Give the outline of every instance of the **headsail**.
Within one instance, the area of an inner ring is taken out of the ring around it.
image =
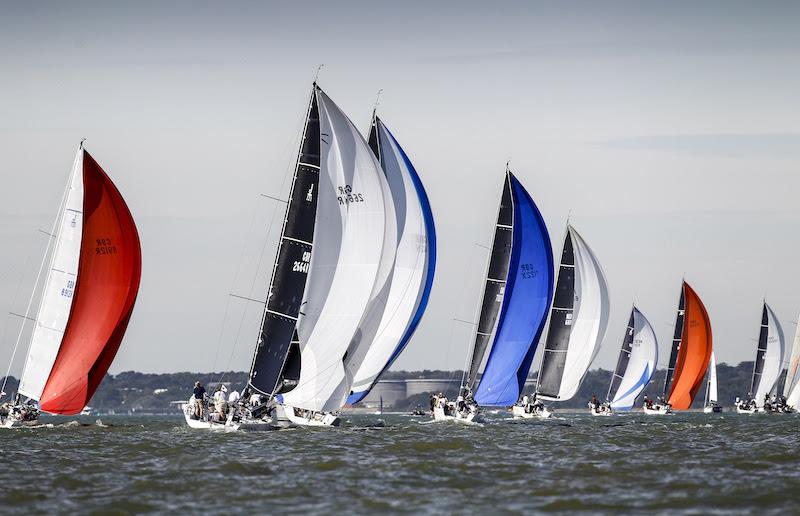
[[[417,327],[426,308],[434,277],[436,254],[436,239],[433,215],[427,195],[419,176],[403,150],[380,118],[374,116],[368,143],[379,160],[387,181],[394,201],[397,231],[396,256],[390,279],[390,290],[381,321],[371,345],[362,347],[364,355],[353,378],[352,392],[347,401],[355,404],[366,396],[384,371],[388,369],[407,344]]]
[[[550,239],[544,220],[531,197],[514,175],[508,172],[503,198],[509,192],[512,205],[511,227],[504,227],[499,218],[495,234],[495,245],[486,281],[483,309],[496,313],[496,323],[489,324],[492,314],[481,313],[481,325],[476,336],[476,347],[485,345],[492,336],[479,333],[494,326],[494,338],[484,370],[474,397],[478,404],[488,406],[511,406],[518,400],[524,386],[546,319],[553,292],[553,260]],[[504,255],[510,243],[510,254],[505,265],[494,260]],[[480,361],[473,357],[473,367],[477,367]]]
[[[665,396],[674,409],[688,409],[702,384],[709,363],[712,350],[712,338],[711,325],[707,312],[698,295],[687,283],[683,281],[675,329],[675,333],[670,360],[665,381]]]
[[[654,373],[657,362],[657,341],[655,333],[649,322],[639,310],[633,306],[626,333],[609,389],[607,399],[614,410],[630,410],[641,392],[649,383]]]
[[[756,358],[750,388],[750,392],[759,407],[763,406],[765,396],[772,392],[780,376],[783,363],[785,342],[782,328],[776,316],[770,307],[764,302],[762,310],[762,314]]]
[[[547,400],[567,400],[574,396],[600,346],[608,323],[610,303],[607,283],[602,269],[595,255],[574,228],[568,224],[550,319],[549,329],[540,369],[536,395]]]
[[[787,372],[783,391],[787,398],[787,405],[797,408],[800,398],[800,364],[800,322],[797,327],[791,353],[788,364]]]
[[[41,411],[69,415],[79,413],[90,400],[115,357],[130,319],[138,291],[141,272],[141,253],[137,229],[124,199],[101,167],[81,146],[76,159],[40,304],[19,391],[23,395],[40,402]]]
[[[360,352],[359,348],[372,342],[371,338],[365,338],[363,329],[380,320],[388,291],[387,284],[395,254],[396,222],[391,194],[385,177],[372,151],[349,119],[321,89],[315,88],[319,114],[321,152],[314,241],[303,303],[296,326],[300,344],[302,366],[296,388],[283,395],[282,402],[287,405],[315,411],[335,411],[343,405],[352,385],[352,375],[344,365],[349,356]]]

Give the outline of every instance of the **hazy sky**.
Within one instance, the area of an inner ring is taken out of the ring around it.
[[[471,319],[481,291],[486,246],[491,240],[506,160],[530,192],[548,222],[557,256],[561,248],[567,214],[602,262],[611,288],[612,319],[596,366],[613,367],[633,299],[657,329],[661,364],[666,363],[682,274],[694,286],[710,312],[718,361],[735,363],[753,358],[763,295],[776,311],[791,343],[800,306],[799,243],[800,135],[800,4],[789,2],[560,2],[539,4],[531,2],[184,2],[0,2],[0,165],[4,185],[0,190],[0,310],[23,312],[47,238],[37,228],[50,228],[80,138],[116,183],[136,217],[144,259],[141,292],[125,339],[111,372],[248,369],[263,307],[228,297],[229,292],[264,299],[284,207],[258,194],[286,196],[311,82],[319,62],[325,64],[318,82],[365,131],[378,89],[383,89],[379,112],[414,162],[428,191],[436,218],[439,254],[433,294],[422,324],[395,369],[462,368],[471,328],[452,319]],[[7,362],[21,319],[2,315],[0,357]]]

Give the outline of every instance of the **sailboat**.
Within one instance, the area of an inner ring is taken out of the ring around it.
[[[715,355],[712,351],[707,374],[707,385],[704,402],[704,413],[720,413],[723,411],[722,407],[718,402],[717,375]]]
[[[787,373],[785,377],[783,392],[786,397],[786,406],[792,410],[797,411],[800,407],[800,323],[798,323],[796,329],[795,336],[787,368]]]
[[[137,229],[131,214],[123,198],[104,170],[84,148],[82,141],[77,151],[69,179],[52,232],[53,249],[51,254],[49,245],[42,263],[50,256],[23,371],[15,400],[7,406],[8,414],[1,424],[6,427],[36,424],[39,412],[66,415],[79,414],[87,405],[102,381],[120,346],[135,304],[141,276],[141,251]]]
[[[614,411],[627,411],[631,410],[640,394],[649,383],[655,371],[658,355],[657,341],[655,333],[651,325],[644,315],[633,305],[615,370],[612,377],[606,399],[610,409]]]
[[[391,191],[380,164],[367,143],[349,119],[325,92],[314,82],[312,89],[287,207],[247,386],[241,402],[218,416],[220,425],[242,429],[268,428],[272,425],[337,426],[340,422],[338,414],[351,391],[353,378],[377,332],[388,300],[397,248],[397,223]],[[193,426],[188,405],[185,409],[187,423]]]
[[[608,324],[610,304],[607,282],[601,266],[594,253],[585,241],[571,225],[568,224],[561,258],[553,303],[550,312],[550,320],[546,342],[540,365],[535,400],[566,401],[575,396],[590,365],[598,352]],[[526,407],[518,405],[514,409],[516,414],[522,413]]]
[[[396,252],[395,259],[388,284],[388,296],[379,325],[371,338],[371,344],[358,347],[363,351],[362,356],[355,356],[349,361],[354,364],[360,362],[353,375],[351,391],[347,400],[347,404],[354,404],[362,400],[401,353],[413,335],[426,309],[433,283],[436,258],[436,237],[433,215],[426,191],[413,165],[393,135],[374,111],[368,141],[370,147],[379,161],[388,184],[395,207],[397,239],[394,245]]]
[[[738,413],[771,412],[777,411],[770,400],[770,396],[775,389],[782,371],[785,343],[783,331],[777,317],[769,305],[764,301],[762,308],[761,322],[757,347],[750,387],[747,399],[737,401],[736,405]]]
[[[435,400],[433,414],[435,420],[451,420],[463,422],[478,422],[483,418],[478,406],[507,407],[515,404],[521,395],[546,318],[553,291],[553,259],[549,235],[544,220],[528,192],[507,167],[491,252],[488,261],[478,323],[475,328],[458,399],[454,402]]]
[[[661,400],[651,407],[644,406],[645,414],[669,414],[673,409],[684,410],[689,409],[703,382],[712,352],[712,333],[710,320],[703,304],[696,292],[684,281],[681,288],[671,351]]]

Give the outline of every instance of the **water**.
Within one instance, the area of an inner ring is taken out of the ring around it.
[[[304,511],[374,513],[491,513],[591,511],[595,512],[744,513],[777,514],[800,508],[800,415],[711,415],[695,413],[666,416],[625,415],[603,418],[567,413],[554,420],[516,423],[494,414],[495,422],[481,427],[447,423],[419,424],[425,417],[350,415],[347,426],[336,429],[296,429],[255,434],[191,431],[176,417],[105,417],[103,422],[114,426],[61,426],[71,419],[59,418],[55,428],[0,430],[4,466],[0,471],[0,506],[3,512],[202,512],[299,512]],[[380,418],[386,422],[383,428],[366,428]],[[86,423],[96,418],[79,418]]]

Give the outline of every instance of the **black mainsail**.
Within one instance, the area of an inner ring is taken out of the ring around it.
[[[621,349],[616,367],[613,374],[611,383],[606,397],[607,401],[613,400],[617,392],[626,372],[632,351],[632,345],[635,331],[634,326],[634,309],[632,309],[628,325]]]
[[[277,254],[249,378],[249,386],[259,393],[271,396],[277,393],[287,392],[296,386],[300,373],[300,351],[296,325],[301,309],[310,263],[317,207],[317,195],[320,166],[320,131],[316,84],[314,84],[288,202]]]
[[[752,397],[757,393],[764,367],[768,344],[769,327],[767,307],[765,302],[762,311],[762,316],[757,351],[756,358],[754,362],[754,367],[751,379],[751,384],[749,393]]]
[[[685,290],[682,285],[674,332],[670,357],[665,377],[663,396],[665,402],[669,395],[669,390],[674,374],[682,339],[685,313]]]

